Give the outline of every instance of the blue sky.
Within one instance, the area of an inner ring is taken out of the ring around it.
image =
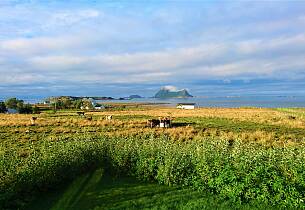
[[[159,0],[149,1],[140,0],[102,1],[69,0],[65,1],[55,0],[0,0],[0,97],[19,96],[80,95],[92,95],[125,96],[133,93],[151,97],[161,86],[171,85],[180,88],[188,88],[193,95],[247,95],[264,94],[305,95],[305,1],[223,1],[181,0],[163,1]]]

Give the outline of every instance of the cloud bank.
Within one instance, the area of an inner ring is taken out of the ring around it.
[[[154,88],[170,84],[181,87],[188,87],[200,93],[199,87],[204,88],[213,80],[216,87],[221,80],[223,84],[235,84],[234,81],[244,81],[244,84],[255,83],[261,86],[275,83],[285,85],[294,93],[296,87],[288,84],[298,83],[298,89],[305,78],[305,3],[301,2],[236,2],[227,3],[187,1],[176,2],[158,1],[154,3],[135,2],[131,3],[121,2],[87,3],[80,1],[65,3],[58,1],[15,1],[5,0],[0,5],[0,89],[3,96],[5,92],[22,94],[25,88],[38,94],[48,90],[73,94],[81,94],[84,87],[96,94],[103,93],[96,90],[103,88],[111,94],[115,86],[117,90],[129,92],[127,90],[152,92]],[[236,85],[237,91],[242,85]],[[256,81],[266,81],[260,84]],[[255,90],[255,85],[251,88]]]

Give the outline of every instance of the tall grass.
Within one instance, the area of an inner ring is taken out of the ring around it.
[[[210,191],[238,203],[249,202],[253,200],[274,205],[278,205],[296,207],[304,206],[305,174],[305,147],[293,148],[265,148],[256,144],[247,144],[237,141],[233,143],[225,141],[212,139],[206,139],[201,141],[176,144],[170,142],[166,139],[159,139],[144,139],[140,141],[132,139],[124,143],[119,139],[110,142],[111,146],[109,150],[112,164],[121,170],[128,169],[130,173],[142,179],[151,180],[156,180],[160,183],[171,185],[182,185],[191,186],[197,189]]]
[[[229,141],[213,138],[206,138],[188,142],[174,142],[165,136],[155,137],[147,134],[136,138],[101,137],[97,139],[82,137],[75,138],[71,140],[45,141],[41,140],[35,144],[27,144],[27,156],[22,155],[18,146],[10,148],[2,146],[0,152],[0,208],[14,208],[23,206],[34,193],[48,190],[64,180],[73,178],[81,173],[96,167],[106,167],[119,173],[128,174],[147,181],[155,181],[161,184],[180,186],[189,186],[199,190],[206,191],[216,194],[237,204],[252,202],[264,203],[270,205],[285,207],[304,208],[305,190],[305,146],[282,148],[274,147],[266,147],[253,143],[245,143],[239,140]]]

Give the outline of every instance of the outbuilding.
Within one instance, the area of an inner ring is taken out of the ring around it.
[[[179,105],[178,103],[176,107],[180,109],[186,109],[190,110],[191,109],[195,109],[195,105],[197,104],[194,103],[179,103]]]

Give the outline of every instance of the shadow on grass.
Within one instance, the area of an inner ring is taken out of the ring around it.
[[[172,127],[175,127],[173,128],[178,127],[182,127],[194,125],[196,124],[192,122],[173,122],[172,125]]]
[[[79,209],[83,210],[90,209],[174,209],[262,209],[262,207],[244,206],[233,206],[230,202],[222,200],[216,196],[197,191],[187,188],[172,187],[150,183],[144,183],[130,177],[114,177],[104,173],[105,172],[101,169],[96,170],[96,171],[80,176],[72,182],[63,187],[59,190],[47,193],[39,196],[28,205],[26,209],[33,210],[42,210],[47,209],[56,210]]]

